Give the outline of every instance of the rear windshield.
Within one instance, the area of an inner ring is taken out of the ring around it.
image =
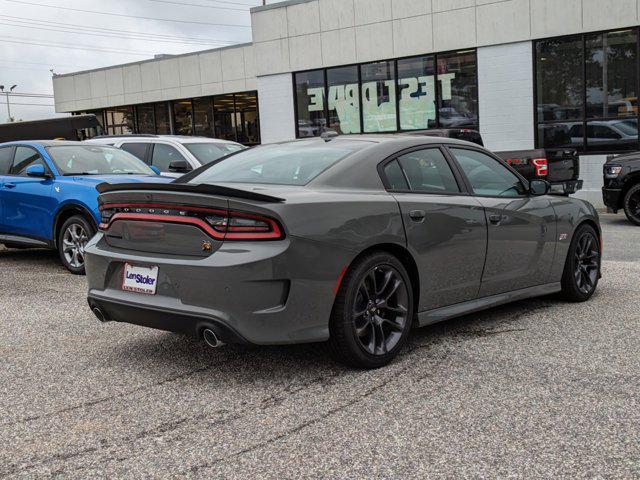
[[[199,162],[202,165],[206,165],[222,157],[243,149],[247,148],[239,144],[227,143],[207,143],[204,142],[200,143],[185,143],[183,144]]]
[[[229,182],[234,183],[296,185],[305,185],[329,168],[358,149],[354,144],[340,146],[321,143],[316,141],[308,142],[304,141],[278,145],[270,145],[242,151],[213,165],[188,181],[193,184]]]
[[[116,174],[156,175],[154,171],[139,159],[129,153],[114,147],[98,145],[70,145],[66,146],[53,146],[46,149],[61,174],[66,176],[75,175],[107,175]]]

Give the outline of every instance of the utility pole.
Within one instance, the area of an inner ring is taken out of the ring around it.
[[[9,90],[5,92],[4,87],[4,85],[0,85],[0,92],[4,93],[6,97],[6,101],[8,116],[8,122],[12,122],[14,121],[12,117],[11,118],[10,101],[10,95],[17,86],[18,85],[13,85]]]

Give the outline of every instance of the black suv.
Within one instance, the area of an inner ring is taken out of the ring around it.
[[[627,217],[633,223],[640,226],[640,152],[637,152],[624,155],[610,157],[604,167],[604,176],[603,199],[606,206],[615,213],[623,209]]]

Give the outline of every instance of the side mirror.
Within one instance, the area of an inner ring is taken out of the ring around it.
[[[154,166],[150,166],[151,170],[158,175],[161,175],[161,171],[156,167]]]
[[[536,196],[540,196],[548,194],[550,190],[550,185],[547,181],[543,180],[531,180],[529,187],[529,191],[531,195]]]
[[[187,161],[182,160],[180,161],[175,161],[170,163],[169,166],[169,171],[173,173],[186,173],[192,170],[190,165],[189,165]]]
[[[44,165],[40,164],[35,164],[27,167],[25,171],[26,175],[30,177],[47,178],[48,178],[49,175],[48,175]]]

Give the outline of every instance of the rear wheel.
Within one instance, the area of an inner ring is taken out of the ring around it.
[[[562,280],[562,293],[565,299],[576,302],[584,302],[591,298],[597,287],[600,276],[601,258],[600,242],[595,230],[590,225],[582,225],[576,230],[569,249]]]
[[[376,252],[368,255],[358,260],[346,274],[336,298],[330,324],[330,335],[329,346],[333,357],[340,362],[359,368],[379,368],[391,362],[404,345],[411,328],[413,312],[413,295],[410,280],[405,268],[397,258],[384,252]]]
[[[627,193],[624,198],[624,204],[623,204],[625,213],[628,219],[633,223],[640,226],[640,184],[639,184],[632,187]]]
[[[70,217],[61,227],[58,241],[58,250],[61,261],[66,268],[72,273],[78,275],[85,275],[84,252],[86,245],[96,232],[90,222],[83,216],[78,215]]]

